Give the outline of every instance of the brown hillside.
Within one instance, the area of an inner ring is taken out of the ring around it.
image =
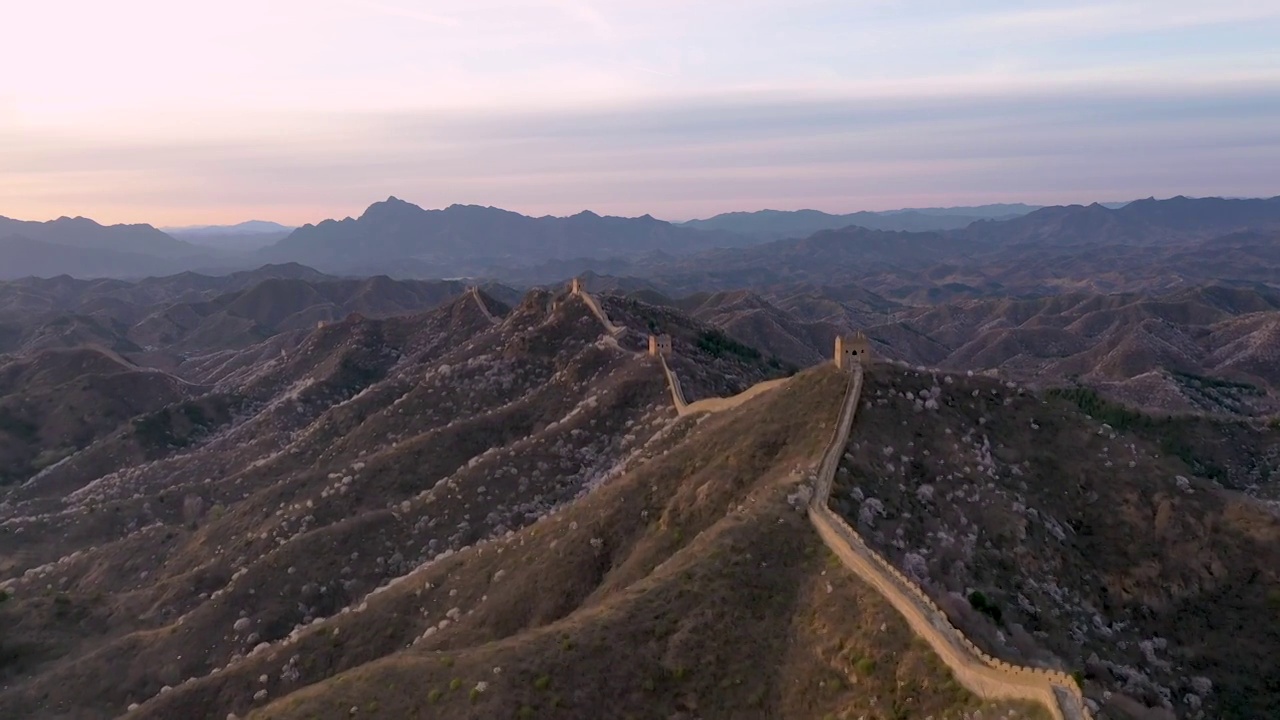
[[[1116,700],[1103,703],[1107,717],[1129,717],[1135,707],[1165,708],[1180,717],[1258,718],[1280,704],[1280,690],[1271,660],[1280,650],[1280,626],[1272,620],[1280,594],[1280,519],[1263,499],[1277,486],[1269,466],[1241,461],[1275,456],[1276,433],[1239,424],[1211,426],[1205,418],[1171,424],[1107,410],[1130,429],[1121,431],[1085,416],[1064,399],[1047,402],[1021,388],[992,379],[910,371],[884,365],[868,374],[859,415],[831,502],[874,545],[907,574],[916,577],[968,635],[992,654],[1017,662],[1082,672],[1091,698],[1114,692]]]
[[[954,683],[890,608],[831,561],[788,493],[802,470],[811,466],[834,419],[843,379],[826,369],[722,417],[680,421],[660,445],[634,459],[630,470],[551,518],[419,568],[346,613],[299,631],[294,642],[273,647],[146,702],[131,717],[173,717],[197,708],[213,718],[228,710],[249,718],[351,717],[448,717],[818,717],[840,715],[965,717],[979,705]],[[1016,710],[1016,717],[1036,717],[1035,710]]]
[[[0,485],[20,481],[59,462],[141,414],[154,411],[194,393],[197,389],[170,375],[133,366],[109,351],[80,348],[67,350],[47,350],[28,357],[15,358],[0,366]]]

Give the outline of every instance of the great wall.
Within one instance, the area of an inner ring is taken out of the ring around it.
[[[494,316],[479,292],[479,288],[475,286],[469,286],[467,292],[476,303],[484,316],[488,319],[491,324],[496,326],[500,324],[500,320]]]
[[[965,636],[918,584],[908,578],[882,555],[870,547],[844,519],[830,509],[829,500],[839,463],[845,452],[860,400],[865,366],[875,362],[868,339],[860,333],[848,338],[836,338],[834,364],[847,373],[848,382],[833,436],[824,450],[807,514],[825,545],[852,571],[876,590],[903,616],[916,634],[926,641],[962,685],[979,697],[990,700],[1025,700],[1044,705],[1055,720],[1093,720],[1076,679],[1059,670],[1015,665],[986,654]],[[733,397],[704,399],[688,404],[678,378],[665,360],[673,352],[669,336],[649,336],[649,355],[658,357],[678,415],[727,410],[787,382],[788,378],[762,382]],[[575,278],[570,293],[582,299],[612,338],[627,330],[611,324],[596,299],[592,298]]]
[[[868,355],[862,360],[848,364],[850,379],[835,431],[822,459],[809,508],[809,517],[824,542],[845,565],[873,587],[902,614],[914,631],[925,640],[952,671],[960,683],[977,695],[986,699],[1030,700],[1045,705],[1056,720],[1090,720],[1092,716],[1074,679],[1065,673],[1055,670],[1014,665],[990,656],[980,649],[949,621],[945,613],[920,586],[908,578],[881,554],[872,549],[846,521],[830,509],[829,500],[835,475],[849,439],[863,384],[863,363],[872,361]]]

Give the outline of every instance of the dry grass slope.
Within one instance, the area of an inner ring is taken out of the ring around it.
[[[303,630],[292,645],[276,647],[154,699],[129,717],[164,718],[196,706],[266,719],[361,717],[517,718],[680,717],[970,717],[982,705],[962,690],[884,601],[841,569],[813,534],[791,492],[812,466],[831,428],[844,381],[825,368],[734,410],[702,421],[679,420],[678,438],[662,452],[541,523],[418,569],[359,608]],[[1008,707],[1005,717],[1040,717],[1036,709]],[[263,689],[266,704],[251,699]]]

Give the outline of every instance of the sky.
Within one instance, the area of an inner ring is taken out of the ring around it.
[[[461,203],[492,205],[534,215],[594,212],[681,220],[734,210],[815,208],[832,212],[1018,201],[1047,204],[1174,196],[1273,196],[1280,190],[1280,0],[1053,0],[1049,2],[844,0],[369,0],[43,0],[6,3],[0,71],[0,215],[35,220],[81,215],[105,222],[148,222],[160,226],[266,220],[297,224],[353,215],[390,194],[429,208]]]

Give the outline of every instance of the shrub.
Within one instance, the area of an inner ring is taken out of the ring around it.
[[[874,660],[867,657],[865,657],[855,661],[854,668],[857,674],[864,677],[869,676],[874,672],[876,664]]]
[[[709,330],[700,334],[696,343],[698,348],[717,358],[730,354],[748,360],[761,360],[761,353],[756,349],[733,340],[723,333],[715,330]]]
[[[1219,482],[1227,478],[1226,471],[1211,461],[1196,454],[1192,446],[1183,438],[1186,427],[1169,417],[1162,420],[1104,399],[1094,390],[1079,387],[1050,389],[1047,394],[1050,398],[1063,399],[1073,403],[1085,413],[1119,431],[1132,430],[1154,433],[1159,437],[1160,450],[1163,454],[1177,457],[1198,474]]]
[[[1265,390],[1249,383],[1241,382],[1184,372],[1172,371],[1171,374],[1180,381],[1193,387],[1202,388],[1230,390],[1238,391],[1246,394],[1260,396],[1266,394]]]
[[[1002,612],[999,606],[979,591],[976,590],[970,593],[968,599],[972,607],[976,610],[986,615],[999,625],[1002,621]]]
[[[534,680],[534,687],[538,690],[545,690],[549,688],[551,684],[551,679],[549,675],[543,675]]]
[[[20,439],[27,442],[34,442],[38,437],[38,428],[35,424],[13,415],[11,410],[4,408],[0,408],[0,431],[6,432],[16,436]]]
[[[1073,403],[1082,411],[1094,418],[1109,425],[1117,430],[1124,430],[1134,428],[1148,428],[1155,424],[1153,418],[1142,413],[1104,399],[1095,390],[1078,387],[1076,388],[1058,388],[1049,390],[1047,394],[1049,398],[1060,398]]]
[[[434,704],[438,702],[441,698],[443,696],[443,692],[437,688],[432,688],[428,694],[428,701],[430,704]]]
[[[449,690],[452,691],[459,689],[461,687],[462,681],[458,678],[453,678],[449,684]]]

